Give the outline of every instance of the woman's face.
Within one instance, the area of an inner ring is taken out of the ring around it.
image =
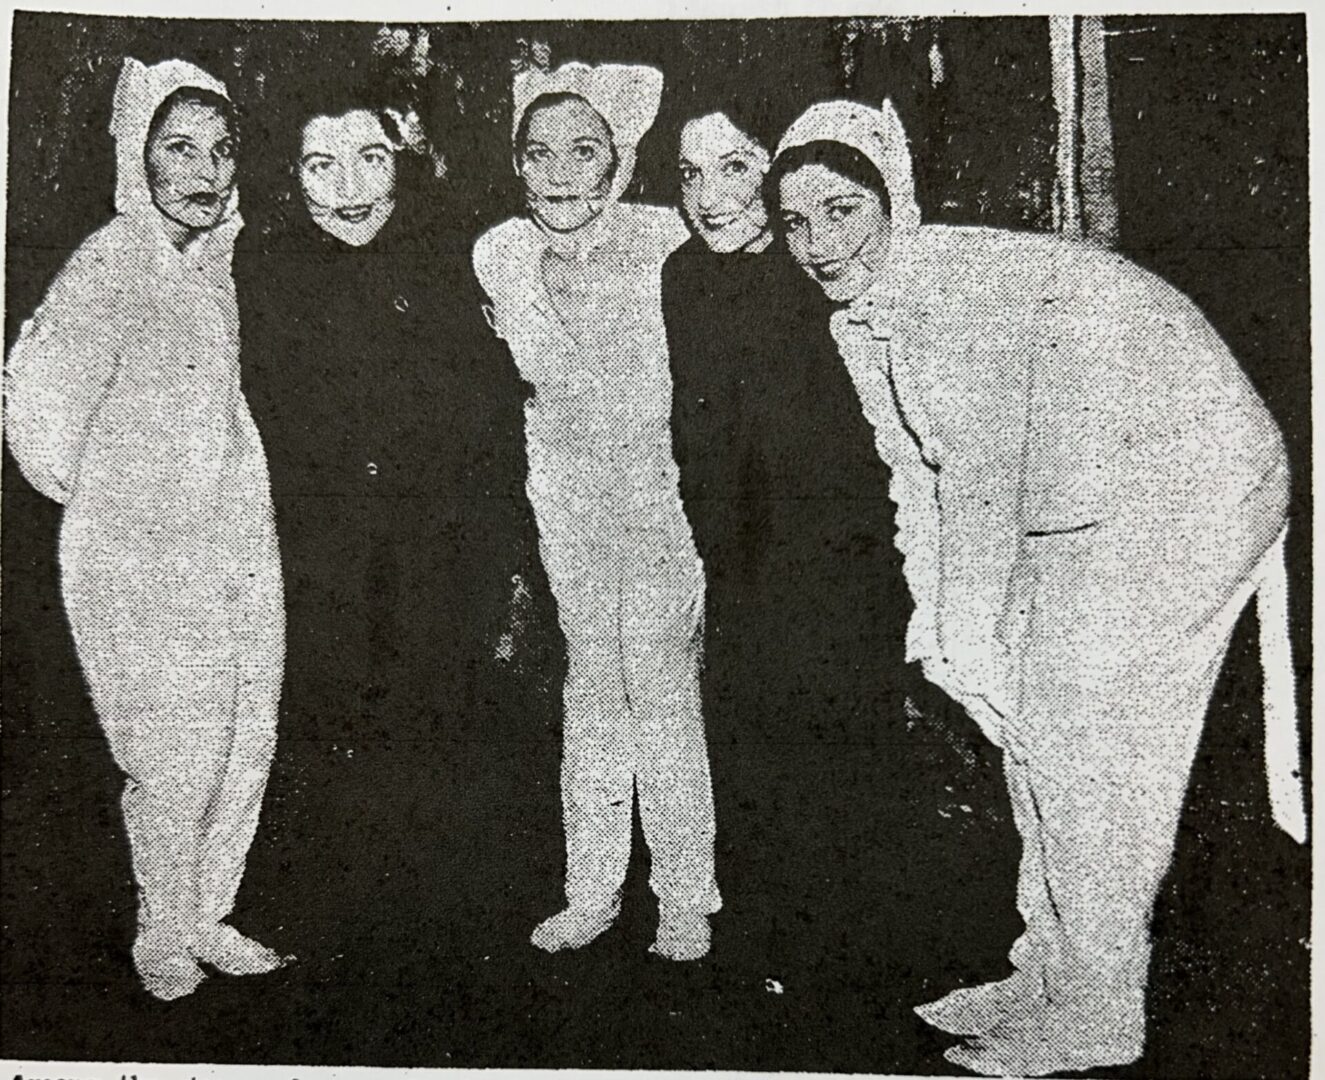
[[[529,117],[525,142],[521,153],[520,172],[531,212],[548,228],[562,232],[579,229],[597,217],[605,206],[612,177],[613,149],[610,132],[601,116],[582,99],[575,98],[540,108]]]
[[[820,164],[807,164],[783,176],[779,185],[781,212],[789,250],[797,262],[822,288],[831,301],[853,302],[871,285],[883,267],[891,241],[891,223],[878,195]]]
[[[377,115],[363,108],[337,117],[315,116],[306,123],[303,132],[299,172],[302,191],[309,213],[316,224],[331,235],[352,246],[369,244],[389,219],[395,207],[396,155]]]
[[[695,231],[714,252],[727,253],[746,248],[765,234],[768,218],[762,195],[762,184],[770,162],[768,151],[741,131],[723,113],[713,113],[686,123],[681,135],[679,164],[683,207]]]
[[[235,181],[232,134],[224,115],[212,106],[190,101],[177,101],[150,138],[145,149],[146,172],[153,202],[160,212],[173,221],[190,229],[207,229],[215,226],[225,212]]]

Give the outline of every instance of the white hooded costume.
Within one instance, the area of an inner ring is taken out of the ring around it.
[[[662,74],[648,67],[572,64],[552,72],[530,71],[515,79],[513,132],[534,99],[549,93],[577,93],[605,118],[619,161],[606,206],[598,217],[572,234],[553,234],[528,217],[510,219],[479,238],[474,251],[474,268],[493,305],[493,323],[535,394],[527,404],[528,490],[540,530],[540,546],[568,646],[562,786],[567,844],[567,896],[571,909],[615,912],[629,857],[634,792],[638,791],[642,823],[652,854],[651,885],[663,904],[707,914],[721,905],[713,869],[713,802],[698,683],[704,576],[680,500],[670,437],[671,385],[660,300],[661,263],[689,234],[675,210],[618,202],[634,168],[636,146],[655,118],[662,90]],[[543,264],[554,257],[578,269],[577,317],[562,316]]]
[[[31,485],[64,506],[59,552],[63,596],[81,665],[115,760],[127,778],[122,804],[140,896],[140,943],[151,937],[167,952],[231,912],[258,817],[273,752],[283,650],[282,586],[264,451],[240,390],[238,323],[230,258],[240,223],[234,194],[221,222],[179,251],[169,238],[148,186],[143,155],[154,113],[172,93],[187,86],[226,96],[224,85],[189,63],[173,60],[148,67],[128,58],[116,86],[111,129],[117,144],[116,217],[85,240],[62,269],[9,355],[5,383],[6,437]],[[147,982],[153,958],[134,951]],[[162,997],[188,991],[157,982]]]
[[[1272,805],[1279,823],[1300,841],[1305,835],[1297,759],[1283,557],[1289,477],[1280,432],[1229,350],[1193,304],[1165,282],[1111,252],[1051,236],[920,224],[905,136],[893,110],[835,101],[813,107],[786,132],[778,152],[823,139],[851,145],[876,165],[890,194],[892,233],[887,260],[864,295],[833,316],[832,328],[886,462],[914,609],[906,659],[922,661],[929,678],[962,703],[1003,751],[1023,852],[1017,899],[1027,928],[1011,952],[1018,973],[1005,982],[955,993],[919,1012],[937,1026],[981,1040],[949,1052],[951,1059],[978,1070],[1020,1075],[1133,1061],[1141,1053],[1153,902],[1172,855],[1191,762],[1234,624],[1253,593],[1259,593]]]

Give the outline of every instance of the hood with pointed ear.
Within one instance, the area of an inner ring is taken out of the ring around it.
[[[229,94],[221,82],[191,63],[175,59],[148,66],[133,58],[126,58],[118,80],[113,101],[110,131],[116,142],[117,171],[115,205],[119,213],[135,213],[154,208],[145,167],[145,153],[148,131],[155,113],[170,95],[183,88],[206,90],[229,100]],[[233,213],[236,196],[233,191],[227,214]]]
[[[535,69],[516,75],[513,88],[513,142],[518,132],[524,115],[533,100],[548,94],[573,94],[584,99],[602,116],[611,134],[619,161],[609,197],[614,201],[619,199],[633,176],[638,144],[655,121],[661,102],[663,75],[658,69],[643,65],[604,64],[592,66],[572,61],[551,72]],[[520,170],[517,147],[516,170]]]
[[[880,110],[850,101],[832,101],[813,105],[789,127],[779,143],[778,155],[794,147],[821,141],[842,143],[860,152],[878,169],[890,197],[892,226],[896,230],[911,230],[921,226],[920,211],[916,200],[912,159],[905,131],[890,100],[885,99]]]

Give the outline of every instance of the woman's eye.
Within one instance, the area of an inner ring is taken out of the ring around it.
[[[805,219],[798,215],[784,215],[783,220],[784,229],[788,232],[794,232],[800,230],[805,225]]]
[[[369,164],[379,165],[384,163],[386,158],[385,152],[380,150],[371,150],[364,153],[364,158]]]
[[[220,143],[215,147],[214,152],[217,156],[223,159],[231,159],[234,155],[234,146],[231,141],[227,140]]]
[[[729,175],[743,175],[749,171],[749,166],[744,161],[738,160],[732,160],[724,164],[724,171]]]
[[[576,156],[582,161],[592,161],[596,156],[596,148],[587,144],[583,144],[575,147]]]
[[[546,159],[548,152],[546,148],[540,147],[532,147],[526,149],[525,156],[527,161],[534,162],[540,162]]]
[[[330,167],[330,162],[324,161],[317,161],[309,163],[306,167],[311,174],[318,175],[327,171]]]
[[[692,166],[680,166],[680,174],[682,182],[688,184],[694,181],[699,175],[699,170]]]
[[[855,207],[848,205],[836,205],[828,208],[827,213],[828,219],[832,222],[836,223],[841,221],[847,216],[854,211]]]
[[[166,148],[170,153],[182,156],[186,156],[192,152],[192,144],[185,140],[174,140],[166,144]]]

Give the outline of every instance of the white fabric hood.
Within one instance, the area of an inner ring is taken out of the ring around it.
[[[117,168],[115,202],[116,210],[123,214],[141,214],[148,210],[156,212],[148,183],[144,158],[148,129],[157,110],[170,95],[183,88],[194,88],[208,91],[230,100],[225,85],[193,64],[177,59],[168,60],[149,67],[130,57],[125,59],[114,94],[110,132],[116,141]],[[231,218],[237,206],[237,192],[233,192],[224,218]]]
[[[792,148],[820,141],[837,142],[856,149],[875,165],[883,179],[891,204],[893,230],[913,230],[921,225],[920,209],[916,200],[912,158],[905,131],[891,102],[885,99],[880,110],[859,103],[841,100],[820,103],[810,107],[790,126],[780,141],[777,152],[778,156]]]
[[[589,103],[603,118],[611,133],[618,157],[618,166],[610,194],[611,201],[619,200],[634,173],[638,144],[655,121],[661,102],[663,75],[658,69],[643,65],[604,64],[593,66],[571,61],[552,71],[533,69],[518,74],[514,80],[512,134],[513,141],[526,111],[532,102],[543,95],[564,93],[577,95]]]

